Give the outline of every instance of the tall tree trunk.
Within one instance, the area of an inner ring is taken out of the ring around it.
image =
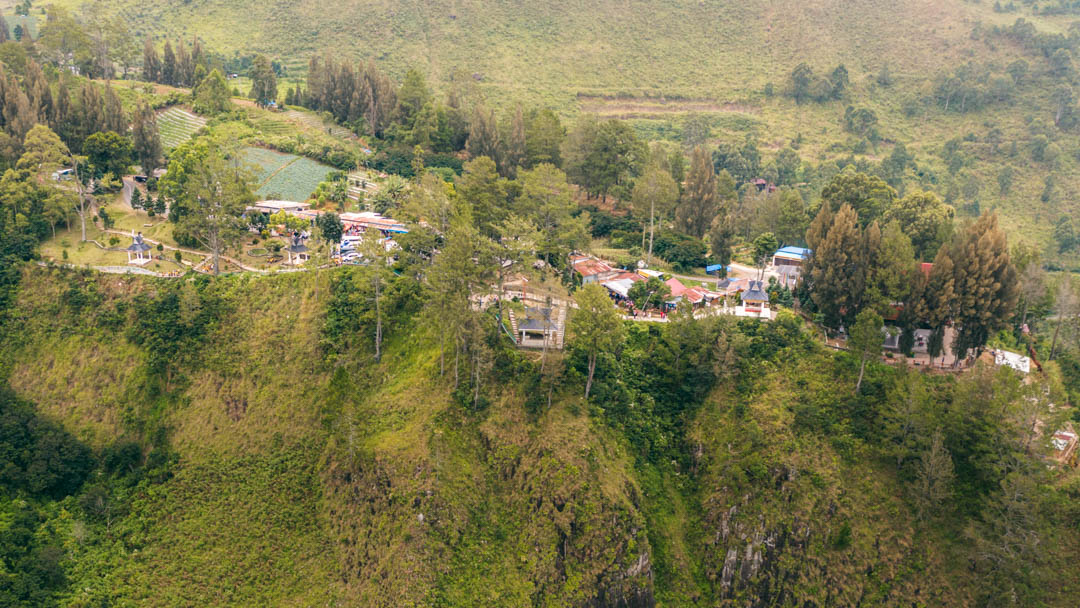
[[[217,238],[214,238],[212,250],[213,258],[213,262],[214,274],[215,276],[219,275],[220,271],[220,246],[217,242]]]
[[[475,411],[478,407],[480,387],[480,349],[475,347],[474,362],[474,401],[473,408]]]
[[[380,278],[376,275],[375,286],[375,300],[376,316],[377,320],[376,324],[375,341],[375,361],[380,363],[381,357],[382,323],[381,316],[381,282]]]
[[[590,354],[588,361],[588,370],[587,381],[585,391],[585,399],[588,400],[591,390],[597,359],[597,354]]]
[[[1066,310],[1058,310],[1058,321],[1053,335],[1051,349],[1048,361],[1054,360],[1056,353],[1059,335],[1062,326],[1066,315]]]
[[[455,366],[454,387],[455,391],[459,387],[460,377],[460,358],[462,347],[460,339],[455,340]]]
[[[650,201],[650,224],[649,243],[647,261],[647,265],[651,267],[651,260],[653,253],[655,226],[655,201]]]
[[[445,377],[445,334],[440,332],[440,377]]]
[[[867,362],[867,357],[864,355],[861,360],[859,376],[857,382],[855,389],[855,394],[858,395],[861,389],[861,384],[863,380],[864,376],[865,369]]]

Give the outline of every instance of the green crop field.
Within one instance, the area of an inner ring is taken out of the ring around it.
[[[244,162],[249,165],[257,185],[256,195],[262,198],[298,201],[305,201],[334,168],[310,159],[259,148],[249,147],[244,150]]]
[[[165,148],[169,150],[175,148],[189,139],[206,124],[206,119],[195,115],[179,107],[172,107],[158,114],[157,121],[162,143]]]
[[[285,200],[305,201],[334,168],[306,158],[299,157],[274,175],[258,189],[257,195],[268,198],[277,198]]]
[[[28,34],[31,38],[36,39],[38,36],[38,17],[34,15],[21,15],[9,14],[5,12],[3,17],[8,27],[8,32],[10,39],[15,39],[15,28],[20,25],[23,29],[24,35]]]
[[[243,150],[244,161],[252,173],[255,183],[262,185],[273,175],[284,167],[298,158],[297,156],[282,153],[262,148],[248,147]]]

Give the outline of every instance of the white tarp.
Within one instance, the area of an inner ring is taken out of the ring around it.
[[[1025,356],[1007,351],[1001,350],[995,350],[994,353],[995,364],[999,366],[1006,365],[1025,374],[1030,373],[1030,359]]]

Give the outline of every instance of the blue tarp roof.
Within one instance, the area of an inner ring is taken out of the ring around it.
[[[717,272],[723,269],[723,270],[730,271],[730,267],[726,267],[723,265],[718,264],[714,265],[710,265],[706,266],[706,272],[708,273]]]
[[[811,251],[810,249],[800,247],[788,246],[789,247],[784,247],[778,250],[774,255],[781,255],[791,257],[796,257],[803,259],[810,255]]]

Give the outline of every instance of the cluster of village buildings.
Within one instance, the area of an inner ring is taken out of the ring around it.
[[[771,305],[764,279],[767,275],[783,286],[795,287],[810,250],[785,246],[775,253],[768,268],[748,276],[725,276],[721,278],[688,280],[689,287],[677,277],[647,268],[623,269],[593,255],[575,254],[569,259],[577,282],[583,285],[597,283],[607,290],[615,306],[625,309],[628,318],[663,318],[682,303],[687,303],[696,311],[767,320],[775,318],[776,311]],[[567,306],[547,306],[536,303],[526,307],[524,314],[509,313],[510,333],[515,342],[524,347],[563,348]],[[404,223],[372,212],[347,212],[339,214],[344,230],[337,260],[343,263],[360,260],[354,248],[362,234],[375,232],[388,249],[394,247],[393,236],[409,232]],[[247,208],[248,213],[271,215],[282,212],[314,222],[322,212],[311,208],[311,203],[266,200],[258,202]],[[1051,439],[1055,451],[1051,459],[1061,466],[1077,466],[1080,438],[1070,427],[1056,432]],[[629,297],[634,284],[651,279],[662,281],[669,289],[662,302],[647,302],[640,311]],[[1026,376],[1039,363],[1026,356],[1002,350],[991,350],[986,356],[999,366],[1007,366]],[[305,231],[291,234],[287,249],[290,264],[303,264],[310,257],[304,242],[310,235]],[[151,260],[149,244],[138,233],[127,250],[130,265],[143,265]],[[883,347],[887,350],[899,350],[899,331],[894,327],[886,327]],[[916,330],[914,348],[916,354],[926,354],[930,330]],[[733,269],[716,265],[707,267],[709,273]],[[921,271],[928,274],[933,264],[922,264]]]
[[[635,283],[655,278],[664,282],[670,293],[663,302],[651,302],[644,308],[655,308],[661,316],[674,309],[682,302],[686,302],[696,309],[711,309],[716,307],[726,314],[769,320],[775,316],[775,310],[771,308],[765,281],[766,272],[755,272],[748,276],[729,276],[708,280],[692,280],[689,287],[674,275],[665,279],[665,273],[645,268],[624,270],[594,256],[579,254],[571,257],[571,262],[576,278],[582,284],[597,283],[607,289],[616,304],[626,308],[633,314],[645,314],[649,311],[636,310],[628,294]],[[797,247],[783,247],[774,254],[767,276],[777,280],[780,285],[794,287],[810,250]],[[715,265],[705,268],[709,274],[722,270],[731,271],[730,267]]]

